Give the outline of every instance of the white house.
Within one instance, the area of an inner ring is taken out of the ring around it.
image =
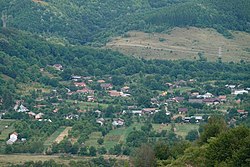
[[[114,126],[123,126],[125,123],[126,122],[122,119],[118,118],[118,119],[113,121],[112,124]]]
[[[95,121],[100,124],[102,127],[105,121],[104,118],[100,118]]]
[[[197,95],[197,98],[204,98],[204,99],[208,98],[212,98],[213,96],[214,95],[208,92],[203,95]]]
[[[35,119],[41,119],[42,118],[44,114],[43,113],[39,113],[35,115]]]
[[[22,103],[17,111],[18,112],[28,112],[30,110],[28,109],[27,109]]]
[[[15,132],[13,132],[10,136],[9,140],[6,142],[9,146],[10,145],[16,142],[18,138],[18,134]]]
[[[246,90],[236,90],[233,92],[231,93],[235,95],[242,94],[246,93],[247,95],[248,91]]]

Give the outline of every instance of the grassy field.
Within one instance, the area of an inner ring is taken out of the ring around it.
[[[175,124],[176,132],[174,132],[178,135],[183,137],[183,138],[187,135],[190,130],[195,130],[193,129],[197,130],[199,127],[199,125],[195,124]],[[163,130],[164,130],[170,131],[171,129],[171,125],[169,124],[167,125],[163,124],[165,125],[157,124],[153,124],[153,129],[159,132]]]
[[[16,155],[0,155],[0,166],[2,167],[9,166],[13,164],[23,164],[24,162],[33,161],[35,162],[40,161],[47,161],[52,159],[53,160],[58,163],[63,164],[69,165],[69,162],[72,160],[85,160],[85,158],[79,157],[77,157],[63,158],[57,155],[41,155],[23,154],[18,154]]]
[[[239,61],[242,59],[246,61],[250,61],[250,34],[243,32],[232,32],[234,39],[228,39],[223,36],[216,31],[212,29],[207,29],[195,28],[191,27],[189,28],[174,28],[171,32],[167,34],[159,33],[145,33],[141,32],[133,31],[127,33],[126,37],[116,37],[111,40],[111,42],[107,43],[106,47],[115,50],[119,51],[125,54],[137,57],[142,57],[148,59],[167,59],[172,60],[183,59],[194,60],[199,58],[198,53],[204,53],[204,56],[210,61],[215,61],[218,59],[219,51],[219,46],[221,49],[222,61]]]
[[[2,167],[6,167],[11,165],[15,165],[19,164],[20,165],[24,163],[24,162],[33,161],[35,162],[40,161],[46,161],[53,160],[57,163],[67,165],[69,166],[70,161],[84,161],[89,160],[97,157],[75,156],[69,156],[63,157],[59,155],[44,155],[20,154],[16,154],[14,155],[0,155],[0,166]],[[107,159],[113,158],[111,159],[116,159],[119,161],[127,161],[129,157],[125,156],[118,156],[118,157],[114,155],[104,155],[103,158],[109,160]]]
[[[30,94],[30,91],[39,90],[40,90],[44,93],[49,93],[50,91],[50,89],[48,87],[44,86],[39,83],[35,82],[34,82],[30,84],[25,84],[19,83],[18,86],[19,90],[18,88],[18,93],[24,94],[26,95]]]
[[[57,129],[44,143],[44,146],[47,147],[53,144],[60,134],[63,133],[66,128],[67,127],[61,127]]]
[[[5,141],[6,139],[9,135],[11,133],[15,131],[14,127],[12,125],[16,120],[5,119],[1,119],[0,122],[0,133],[1,131],[0,136],[0,141]],[[6,127],[7,125],[7,129]]]
[[[102,146],[109,150],[109,149],[113,147],[117,144],[126,142],[126,139],[129,133],[133,131],[134,127],[135,128],[138,130],[140,130],[141,126],[143,125],[139,123],[135,123],[128,127],[126,127],[118,128],[110,131],[104,138],[104,142]],[[176,134],[183,137],[183,138],[187,135],[190,130],[197,129],[199,128],[199,125],[195,124],[175,124],[176,130]],[[94,132],[89,135],[89,139],[84,143],[88,146],[94,146],[96,147],[100,145],[97,143],[97,139],[101,138],[102,136],[100,132]],[[156,131],[160,132],[163,130],[171,131],[171,125],[169,124],[170,125],[153,124],[153,129]]]

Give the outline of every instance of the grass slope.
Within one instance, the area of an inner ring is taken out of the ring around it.
[[[202,53],[209,61],[215,61],[218,59],[219,51],[219,46],[221,49],[222,61],[230,62],[231,61],[235,61],[237,62],[241,60],[250,61],[250,34],[242,32],[238,32],[234,31],[232,33],[234,37],[233,39],[228,39],[214,30],[212,29],[203,29],[191,27],[189,28],[176,28],[167,34],[159,33],[146,33],[135,31],[128,32],[127,34],[122,37],[116,37],[111,40],[111,42],[107,43],[106,48],[108,48],[119,51],[125,54],[148,59],[162,59],[173,60],[184,59],[193,60],[199,58],[198,53]]]
[[[44,146],[47,147],[51,146],[55,141],[60,134],[67,128],[65,127],[61,127],[57,129],[44,143]]]

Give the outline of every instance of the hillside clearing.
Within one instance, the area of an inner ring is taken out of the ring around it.
[[[106,47],[114,50],[119,51],[125,54],[137,57],[149,59],[161,59],[174,60],[183,59],[192,60],[199,59],[198,53],[202,53],[210,61],[215,61],[218,59],[219,51],[219,46],[221,49],[222,61],[227,61],[225,62],[233,61],[237,62],[241,60],[250,61],[250,34],[243,32],[234,31],[230,33],[232,33],[234,37],[233,39],[228,39],[212,29],[205,29],[190,27],[192,28],[177,28],[173,29],[170,33],[166,34],[160,33],[146,33],[135,31],[131,31],[126,34],[122,37],[116,37],[111,40],[111,42],[107,43]]]
[[[55,142],[61,141],[65,135],[68,135],[68,131],[72,128],[70,127],[61,127],[57,129],[44,143],[44,146],[47,147],[51,145]]]
[[[72,127],[67,127],[64,129],[65,130],[61,132],[59,136],[55,139],[56,144],[57,143],[61,142],[64,138],[64,137],[68,136],[68,133],[70,129],[71,131]]]

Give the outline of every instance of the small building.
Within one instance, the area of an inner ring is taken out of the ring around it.
[[[100,124],[102,127],[104,125],[105,121],[105,119],[104,118],[100,118],[95,121]]]
[[[73,84],[77,87],[86,87],[86,83],[84,82],[76,82]]]
[[[208,99],[204,99],[203,102],[208,105],[216,105],[220,103],[221,102],[219,98],[206,98]]]
[[[34,118],[36,115],[34,112],[28,112],[28,114],[29,116]]]
[[[105,83],[105,80],[99,80],[96,82],[101,83]]]
[[[218,97],[221,101],[222,102],[226,102],[227,100],[227,96],[225,95],[221,95]]]
[[[184,101],[185,98],[183,97],[173,97],[175,98],[171,98],[176,102],[180,102]]]
[[[13,132],[10,136],[9,140],[6,142],[6,144],[11,145],[16,142],[18,138],[18,134],[15,132]]]
[[[154,114],[156,112],[156,108],[144,108],[143,110],[142,108],[142,113],[147,114],[147,113],[150,114]]]
[[[188,112],[188,108],[178,108],[179,115],[180,114],[186,114]]]
[[[122,89],[121,87],[121,91],[124,92],[129,92],[130,87],[126,86],[125,85]]]
[[[248,94],[248,91],[246,90],[236,90],[232,92],[232,94],[237,95],[241,94],[239,95],[241,95],[245,93]]]
[[[199,104],[203,103],[203,99],[189,99],[188,102],[191,103],[201,103]]]
[[[115,90],[111,90],[110,92],[109,90],[109,95],[112,97],[118,97],[122,95],[122,92],[119,92]]]
[[[84,88],[80,90],[77,90],[76,93],[90,94],[94,94],[94,90],[88,89],[89,88]]]
[[[100,85],[102,89],[107,90],[108,90],[113,88],[112,84],[108,83],[103,83]]]
[[[35,115],[35,119],[38,119],[36,120],[41,119],[42,119],[42,118],[44,114],[43,113],[39,113]]]
[[[123,119],[119,118],[118,119],[113,121],[112,124],[114,126],[122,126],[126,123],[125,122]]]
[[[248,114],[248,112],[244,110],[238,110],[236,111],[240,114]]]
[[[214,95],[208,92],[203,95],[197,95],[197,98],[204,98],[204,99],[208,98],[212,98],[213,96]]]
[[[22,104],[18,107],[20,108],[16,111],[19,112],[28,112],[30,110],[26,108],[28,107],[26,107]]]
[[[56,70],[61,71],[62,71],[63,67],[61,64],[54,64],[53,66]]]

